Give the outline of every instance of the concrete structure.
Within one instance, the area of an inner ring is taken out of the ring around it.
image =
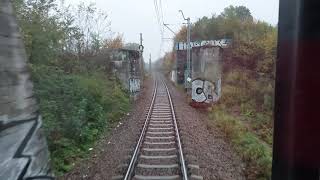
[[[136,94],[140,91],[141,79],[143,75],[142,73],[141,66],[140,62],[141,62],[140,52],[136,50],[120,49],[114,49],[116,50],[111,50],[106,53],[107,59],[111,64],[111,68],[113,72],[116,76],[121,82],[125,88],[129,90],[132,95]]]
[[[42,123],[36,99],[33,95],[33,86],[27,68],[27,58],[21,36],[19,32],[18,25],[15,19],[14,12],[10,0],[0,0],[0,77],[0,180],[6,180],[29,179],[41,179],[45,180],[54,179],[50,170],[49,155],[46,140],[41,127]]]
[[[213,82],[217,82],[221,78],[222,68],[222,48],[221,48],[217,46],[204,46],[206,47],[201,47],[193,48],[192,53],[192,60],[193,58],[192,65],[192,75],[193,79],[205,79]]]
[[[196,102],[201,102],[210,103],[218,101],[221,95],[221,87],[222,65],[222,48],[218,46],[204,46],[202,47],[194,47],[192,50],[192,100]]]
[[[176,56],[176,63],[175,68],[177,75],[176,83],[179,84],[185,84],[185,72],[187,67],[186,63],[187,65],[187,51],[185,50],[177,50],[176,53],[175,58]]]
[[[186,81],[187,74],[186,69],[187,71],[187,43],[185,42],[177,42],[175,45],[176,55],[175,53],[176,59],[176,66],[174,67],[174,71],[175,69],[177,73],[177,79],[176,83],[179,84],[183,84],[183,82],[186,88],[188,84]],[[192,62],[194,58],[193,55],[195,51],[199,51],[196,49],[201,49],[211,47],[219,47],[223,49],[228,48],[230,48],[232,44],[232,40],[230,39],[220,39],[218,40],[208,40],[196,41],[190,42],[190,45],[192,49],[191,52],[191,70],[192,68],[193,62]],[[192,72],[192,79],[194,79]]]
[[[176,53],[175,66],[171,73],[171,80],[178,84],[183,84],[186,89],[190,85],[192,89],[192,99],[196,102],[200,102],[211,103],[216,101],[220,98],[221,94],[221,84],[222,64],[222,46],[218,46],[212,45],[209,42],[209,45],[205,45],[205,43],[199,43],[199,46],[194,45],[191,52],[191,67],[192,71],[191,73],[192,77],[191,79],[191,83],[187,83],[187,52],[184,45],[180,48],[181,43],[176,45]],[[211,41],[215,43],[221,41]],[[226,48],[226,45],[223,46]]]

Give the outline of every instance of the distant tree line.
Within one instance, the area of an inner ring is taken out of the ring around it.
[[[228,49],[224,54],[224,64],[226,69],[236,66],[259,73],[262,73],[274,77],[274,70],[276,54],[277,27],[256,19],[252,15],[249,9],[243,6],[229,6],[219,15],[213,15],[210,17],[203,17],[192,24],[191,33],[191,41],[204,40],[211,40],[227,38],[233,40],[232,48]],[[174,38],[174,43],[177,42],[186,41],[187,27],[183,26]],[[165,58],[168,61],[172,61],[173,55],[169,56],[166,54]],[[173,63],[166,62],[167,65]]]

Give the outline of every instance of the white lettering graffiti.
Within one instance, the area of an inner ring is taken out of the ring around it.
[[[190,42],[190,46],[191,48],[195,47],[210,46],[219,46],[223,48],[225,48],[229,46],[231,44],[232,40],[230,39],[221,39],[219,40],[210,40],[198,41]],[[187,43],[185,42],[178,42],[177,44],[176,42],[175,49],[178,50],[186,50],[187,48]]]

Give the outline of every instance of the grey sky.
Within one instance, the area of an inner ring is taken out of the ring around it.
[[[144,55],[145,61],[147,61],[151,52],[152,56],[152,59],[155,60],[166,51],[170,50],[172,46],[172,41],[164,40],[162,48],[160,47],[161,43],[160,28],[157,21],[155,9],[154,0],[82,0],[85,2],[92,2],[96,3],[97,7],[107,12],[109,15],[111,22],[111,28],[113,32],[118,32],[124,35],[125,42],[139,42],[139,32],[143,33],[144,44],[145,48]],[[238,6],[243,5],[249,8],[253,16],[257,19],[262,20],[274,25],[277,24],[278,18],[278,10],[279,0],[161,0],[162,4],[163,16],[164,22],[170,24],[175,24],[170,26],[173,30],[177,32],[184,21],[178,11],[179,9],[183,10],[186,17],[191,17],[191,22],[195,22],[198,19],[204,16],[210,16],[213,14],[220,14],[224,8],[230,5]],[[172,33],[165,28],[164,37],[169,38],[173,37]],[[67,0],[64,2],[69,2],[72,4],[78,4],[80,0]],[[159,7],[160,5],[160,0],[157,0]]]

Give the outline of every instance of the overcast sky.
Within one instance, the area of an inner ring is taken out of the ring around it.
[[[145,61],[149,60],[149,54],[152,53],[152,60],[155,60],[166,51],[170,50],[172,46],[172,41],[168,40],[161,41],[160,28],[157,19],[154,0],[81,0],[87,3],[92,2],[96,3],[97,7],[107,12],[111,21],[111,31],[123,34],[124,40],[127,42],[134,42],[139,43],[139,32],[143,33],[144,54]],[[213,14],[220,14],[224,8],[230,5],[237,6],[242,5],[249,8],[254,18],[265,21],[274,25],[278,23],[278,12],[279,0],[158,0],[157,1],[160,10],[160,1],[161,1],[163,14],[164,23],[173,24],[169,26],[175,31],[178,32],[180,26],[184,22],[181,15],[178,10],[182,9],[186,17],[190,17],[192,22],[194,22],[198,19],[204,16],[210,16]],[[165,29],[164,34],[164,38],[173,38],[173,33]],[[80,0],[65,0],[66,3],[74,4],[78,4]],[[162,48],[161,46],[161,42],[163,42]]]

